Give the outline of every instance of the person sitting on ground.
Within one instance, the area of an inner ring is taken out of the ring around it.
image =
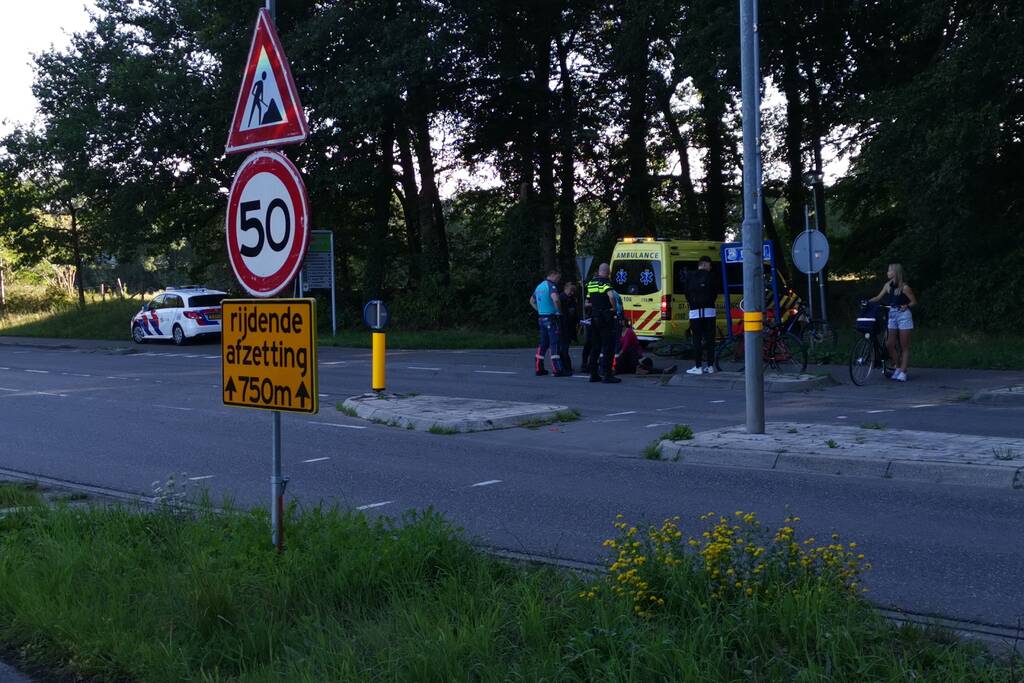
[[[617,374],[636,374],[640,375],[653,374],[671,374],[677,371],[677,366],[673,365],[667,368],[661,369],[654,367],[653,360],[645,354],[633,329],[631,322],[625,321],[620,343],[620,350],[615,359],[614,369]]]

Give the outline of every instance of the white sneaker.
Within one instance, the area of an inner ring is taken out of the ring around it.
[[[703,373],[703,370],[699,367],[692,367],[686,371],[687,374],[694,375],[699,375]]]
[[[711,374],[717,371],[715,369],[713,366],[705,366],[701,371],[705,374]]]
[[[893,379],[900,382],[904,382],[908,381],[908,375],[904,372],[900,371],[896,371],[894,374]]]

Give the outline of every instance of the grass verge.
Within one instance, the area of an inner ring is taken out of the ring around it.
[[[87,299],[86,307],[80,309],[75,303],[59,310],[36,313],[16,314],[0,318],[0,335],[50,338],[116,340],[130,340],[129,324],[142,305],[142,301],[138,299],[130,300],[112,299],[91,301]]]
[[[535,429],[557,423],[566,423],[578,420],[580,417],[580,412],[575,409],[567,409],[569,410],[557,411],[554,415],[529,419],[519,422],[517,426],[530,429]]]
[[[38,492],[38,486],[34,483],[6,483],[0,484],[0,509],[29,506],[36,506],[41,505],[43,501]]]
[[[709,541],[685,540],[675,524],[640,531],[621,522],[619,537],[605,542],[611,551],[608,574],[589,578],[550,569],[512,565],[477,552],[458,531],[434,512],[409,513],[399,522],[321,508],[300,511],[293,505],[288,514],[288,550],[280,556],[269,547],[267,516],[261,511],[223,515],[205,509],[187,515],[168,509],[148,513],[118,508],[43,508],[0,518],[0,642],[41,670],[68,677],[91,676],[102,681],[204,680],[261,683],[300,681],[611,680],[863,680],[1010,681],[1010,668],[987,657],[979,648],[956,644],[915,627],[893,628],[848,589],[849,573],[833,574],[816,549],[803,551],[797,570],[786,570],[783,552],[799,540],[788,526],[776,534],[782,541],[756,540],[745,522],[737,520],[743,539],[764,544],[748,554],[726,534],[732,523],[708,525]],[[688,543],[697,544],[691,554],[680,549]],[[853,551],[833,552],[845,561]],[[745,588],[732,590],[735,575]]]

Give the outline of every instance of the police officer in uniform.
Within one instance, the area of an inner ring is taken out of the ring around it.
[[[530,305],[538,314],[540,341],[535,356],[535,375],[540,376],[549,374],[544,367],[544,356],[550,348],[552,366],[555,376],[567,376],[572,373],[565,373],[560,357],[560,344],[559,333],[561,310],[558,286],[561,276],[557,270],[551,270],[546,278],[538,284],[530,298]]]
[[[610,269],[608,263],[601,263],[596,277],[587,283],[586,292],[591,311],[590,339],[591,343],[591,357],[587,360],[591,370],[590,382],[618,383],[622,380],[613,375],[611,368],[615,345],[616,313],[616,303],[613,289],[609,280]]]

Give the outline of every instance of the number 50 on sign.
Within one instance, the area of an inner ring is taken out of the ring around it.
[[[226,220],[227,249],[232,268],[238,280],[252,296],[271,298],[291,283],[301,267],[309,237],[308,221],[309,209],[305,187],[295,166],[281,153],[270,151],[259,151],[247,157],[236,174],[230,190]]]

